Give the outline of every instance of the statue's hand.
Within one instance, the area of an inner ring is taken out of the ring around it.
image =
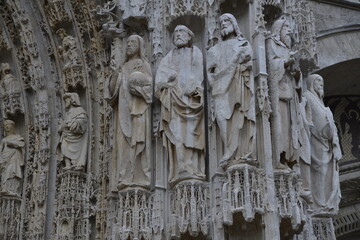
[[[295,68],[292,73],[292,74],[294,77],[294,78],[298,80],[299,78],[300,80],[301,75],[301,71],[300,67]]]
[[[188,95],[191,97],[196,97],[200,96],[200,91],[198,90],[200,90],[198,87]]]
[[[176,72],[173,72],[169,75],[168,80],[168,85],[171,86],[175,86],[176,84],[177,75]]]
[[[240,58],[242,52],[241,49],[238,49],[235,53],[232,59],[232,63],[236,64],[237,63],[239,62],[239,58]]]
[[[284,67],[287,67],[293,65],[295,62],[295,58],[291,57],[287,59],[284,64]]]
[[[116,62],[113,58],[110,62],[110,69],[114,71],[118,70],[116,68]]]
[[[247,54],[244,58],[245,59],[241,62],[245,63],[251,61],[252,58],[251,55]]]

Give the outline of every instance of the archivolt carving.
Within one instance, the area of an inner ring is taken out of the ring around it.
[[[286,60],[277,66],[284,70],[279,81],[289,77],[299,85],[291,89],[292,96],[302,97],[296,66],[300,66],[305,73],[316,65],[316,53],[314,19],[307,1],[246,1],[241,16],[231,17],[234,31],[239,23],[244,26],[243,33],[232,31],[225,34],[226,24],[219,17],[224,5],[229,5],[233,1],[213,0],[165,0],[109,1],[47,0],[26,4],[21,0],[1,0],[0,61],[3,65],[1,78],[2,96],[0,122],[8,118],[14,120],[24,144],[0,149],[1,173],[8,172],[4,152],[22,152],[25,156],[20,166],[23,175],[0,191],[0,239],[7,239],[116,239],[143,239],[150,240],[200,238],[223,240],[227,233],[230,239],[238,237],[231,229],[253,228],[259,219],[265,225],[258,228],[266,238],[280,238],[274,229],[287,227],[289,236],[298,233],[296,239],[310,239],[313,234],[320,239],[334,239],[331,210],[315,218],[311,211],[314,207],[304,196],[304,182],[297,173],[289,169],[273,171],[271,163],[271,150],[276,154],[274,166],[278,167],[280,155],[270,137],[280,133],[270,127],[268,119],[271,110],[278,113],[277,102],[284,99],[273,94],[277,84],[270,84],[278,73],[265,65],[276,59]],[[216,82],[220,79],[242,83],[229,90],[234,98],[240,98],[234,105],[238,112],[230,114],[234,128],[226,132],[231,138],[216,138],[226,131],[216,132],[215,124],[205,121],[205,115],[212,121],[216,110],[218,115],[227,105],[216,97]],[[295,46],[287,46],[283,39],[273,39],[273,51],[264,52],[269,5],[291,15],[290,24],[294,29]],[[120,76],[129,81],[120,81],[116,89],[120,91],[117,107],[113,108],[106,99],[111,77],[118,81]],[[69,96],[68,91],[79,100],[69,108],[63,106],[61,96]],[[122,144],[114,144],[117,137],[115,116],[119,117],[123,132]],[[114,168],[112,163],[117,160],[113,152],[125,153],[125,145],[131,154]],[[135,39],[144,44],[139,57],[133,59],[131,53]],[[172,23],[186,24],[175,29],[174,40],[175,46],[166,56],[171,40]],[[188,19],[201,19],[204,29],[199,29]],[[225,69],[234,63],[234,74],[227,78]],[[229,151],[222,152],[221,143],[233,142]],[[128,118],[122,120],[125,110],[118,116],[117,109],[128,108]],[[133,124],[134,138],[129,138],[127,125]],[[278,55],[279,46],[283,47],[286,56]],[[301,101],[286,109],[291,113]],[[69,148],[80,154],[67,155]],[[228,46],[226,36],[235,37]],[[61,120],[65,122],[62,131],[58,132]],[[0,136],[1,146],[9,139]],[[154,84],[157,99],[151,97]],[[238,216],[245,219],[246,224],[237,221]],[[66,154],[67,166],[61,161]],[[196,30],[196,39],[189,29]],[[136,105],[128,99],[136,98]],[[210,71],[217,65],[219,71]],[[268,94],[267,79],[271,88]],[[259,154],[261,148],[268,152]],[[204,123],[210,123],[211,129]]]

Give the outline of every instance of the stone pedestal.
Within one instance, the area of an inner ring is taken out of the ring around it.
[[[172,238],[179,238],[183,234],[188,233],[191,237],[196,237],[200,235],[206,236],[209,234],[210,216],[210,192],[208,183],[196,180],[188,180],[179,183],[171,190],[170,197],[170,234]]]
[[[85,213],[88,203],[88,190],[86,186],[86,175],[84,172],[67,170],[58,177],[59,183],[57,199],[55,221],[55,239],[60,240],[67,239],[65,238],[83,240],[87,239],[85,235],[87,226],[88,225],[87,220],[85,217]]]
[[[16,196],[9,195],[1,192],[0,195],[0,239],[3,239],[14,240],[18,239],[20,235],[21,215],[21,198]]]

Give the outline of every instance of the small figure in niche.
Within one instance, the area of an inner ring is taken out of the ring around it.
[[[65,102],[65,107],[66,111],[63,123],[60,130],[61,134],[61,152],[63,156],[63,160],[65,161],[65,166],[64,170],[74,169],[77,170],[84,170],[87,160],[88,134],[87,127],[88,121],[88,117],[85,111],[81,106],[79,97],[77,93],[65,93],[63,98]]]
[[[21,196],[21,188],[23,177],[23,175],[21,167],[24,166],[24,157],[22,151],[25,145],[24,138],[19,135],[15,133],[15,123],[11,120],[4,120],[4,129],[5,135],[0,144],[0,162],[1,188],[1,192],[4,192],[10,195]]]

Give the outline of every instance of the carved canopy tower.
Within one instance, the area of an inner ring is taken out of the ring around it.
[[[0,239],[57,240],[71,239],[96,240],[227,239],[335,239],[332,219],[338,210],[339,186],[336,169],[338,159],[322,153],[327,151],[311,144],[316,116],[320,115],[303,93],[311,88],[305,83],[317,65],[314,18],[307,0],[241,0],[119,0],[115,1],[75,0],[0,0],[0,29],[1,97],[0,126],[1,135],[0,164]],[[312,190],[322,171],[329,172],[331,167],[334,188],[325,190],[319,198]],[[323,104],[322,96],[317,99],[331,127],[334,120]],[[17,145],[7,138],[15,136],[25,144]],[[10,119],[15,131],[9,132],[5,123]],[[335,148],[335,136],[331,131],[331,149]],[[10,191],[7,184],[18,187],[18,192]],[[335,197],[329,206],[329,191]],[[315,158],[320,161],[321,168],[313,164]]]

